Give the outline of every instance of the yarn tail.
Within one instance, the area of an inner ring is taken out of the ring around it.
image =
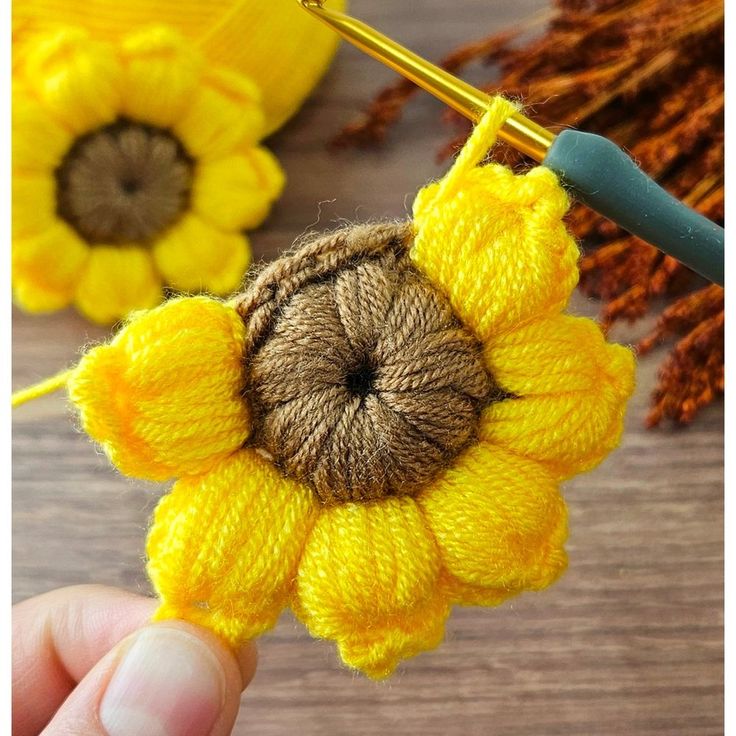
[[[20,390],[12,394],[11,399],[11,406],[14,408],[32,400],[51,393],[64,387],[75,368],[69,368],[58,373],[35,384]]]

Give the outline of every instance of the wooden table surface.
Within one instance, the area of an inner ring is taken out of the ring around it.
[[[645,430],[642,423],[663,351],[642,358],[622,446],[597,470],[566,484],[570,512],[570,569],[553,589],[524,595],[497,609],[458,608],[448,622],[446,642],[436,651],[411,660],[387,683],[376,684],[341,668],[331,644],[315,641],[287,614],[274,631],[260,639],[261,668],[243,703],[236,733],[270,736],[278,734],[499,734],[510,735],[597,734],[717,734],[723,731],[722,655],[723,553],[723,409],[720,401],[703,412],[692,427]],[[63,397],[59,393],[16,410],[13,415],[13,581],[16,601],[67,584],[96,582],[148,593],[142,547],[149,515],[162,488],[120,477],[76,428]],[[417,188],[443,170],[434,163],[435,150],[447,134],[436,119],[440,106],[425,94],[413,104],[387,144],[378,151],[329,153],[323,144],[391,74],[351,48],[343,47],[327,77],[303,111],[270,142],[289,174],[288,188],[267,224],[251,237],[256,257],[270,258],[309,226],[331,228],[338,221],[405,215]],[[352,0],[353,12],[433,59],[459,43],[546,7],[544,0],[476,0],[396,2]],[[14,313],[13,378],[16,388],[52,373],[75,359],[82,346],[105,335],[70,311],[43,318]],[[645,322],[613,333],[621,342],[633,342],[651,323]],[[573,310],[594,317],[599,306],[576,294]]]

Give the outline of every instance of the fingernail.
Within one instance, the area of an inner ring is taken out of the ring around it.
[[[163,626],[153,626],[140,633],[123,657],[111,679],[100,706],[100,719],[109,736],[130,736],[141,734],[148,736],[203,736],[209,733],[219,715],[224,699],[225,677],[221,665],[215,656],[200,639],[184,631]]]

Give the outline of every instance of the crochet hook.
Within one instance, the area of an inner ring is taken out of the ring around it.
[[[555,134],[518,112],[508,118],[498,135],[515,148],[555,172],[577,199],[630,232],[680,261],[705,278],[720,285],[724,283],[724,229],[693,210],[672,196],[641,170],[625,152],[605,137],[571,129]],[[424,59],[356,18],[328,9],[321,0],[298,0],[303,7],[361,50],[390,67],[474,122],[478,121],[489,106],[490,96]]]

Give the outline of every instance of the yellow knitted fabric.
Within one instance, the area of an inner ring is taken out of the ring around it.
[[[260,88],[265,114],[265,135],[281,126],[299,107],[325,71],[337,47],[338,36],[318,23],[300,8],[296,0],[149,0],[129,0],[123,3],[112,0],[87,0],[80,2],[65,0],[17,0],[13,4],[14,43],[20,43],[33,34],[55,30],[60,25],[73,25],[87,30],[96,39],[116,45],[125,34],[146,26],[162,24],[178,31],[214,65],[225,66],[253,80]],[[345,0],[331,0],[330,6],[337,10],[345,9]]]
[[[13,83],[13,238],[12,261],[14,301],[29,312],[48,312],[73,304],[87,317],[99,323],[112,323],[135,309],[150,308],[161,301],[164,287],[226,295],[239,286],[250,259],[248,240],[242,231],[259,225],[284,186],[284,175],[273,154],[257,144],[265,130],[259,88],[245,76],[207,63],[201,52],[176,31],[158,26],[136,31],[112,43],[91,36],[81,28],[59,26],[43,35],[22,34],[24,42],[17,47]],[[65,8],[89,7],[85,4],[63,4]]]
[[[414,203],[415,235],[412,260],[449,299],[458,318],[481,340],[488,371],[511,398],[489,404],[482,412],[478,437],[435,478],[413,494],[323,505],[309,487],[283,474],[263,449],[242,445],[250,428],[246,399],[240,397],[237,363],[242,338],[235,306],[203,298],[179,300],[134,318],[112,343],[92,350],[72,374],[69,393],[81,412],[83,425],[124,472],[143,478],[180,477],[159,503],[148,541],[148,571],[162,602],[155,618],[182,618],[209,627],[234,647],[272,627],[283,607],[289,605],[314,636],[336,640],[343,661],[376,679],[388,676],[401,660],[439,645],[452,604],[493,606],[524,590],[538,590],[552,583],[565,569],[566,509],[558,487],[559,480],[594,466],[619,441],[626,400],[633,390],[634,361],[629,349],[606,343],[594,322],[560,313],[577,279],[577,247],[560,222],[568,201],[553,173],[540,168],[520,177],[497,165],[478,166],[512,106],[498,99],[446,177],[422,190]]]

